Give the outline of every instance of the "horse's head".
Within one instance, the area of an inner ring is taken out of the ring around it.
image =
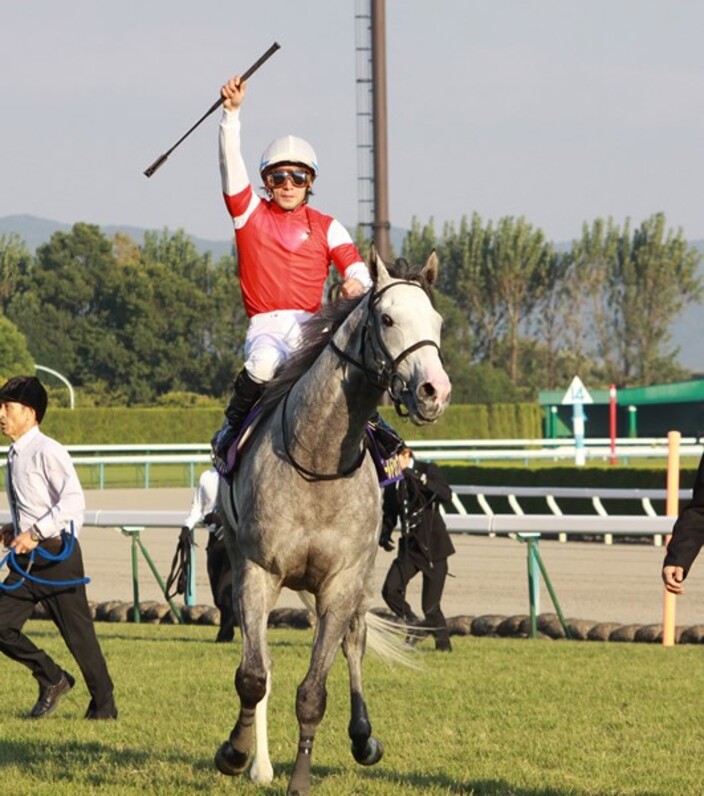
[[[390,273],[372,245],[370,250],[369,268],[374,284],[369,300],[369,313],[367,343],[370,350],[366,352],[365,359],[372,358],[377,368],[380,381],[384,382],[399,414],[406,415],[417,425],[433,422],[440,416],[449,402],[451,387],[449,378],[443,367],[440,351],[442,318],[433,307],[429,292],[436,279],[439,262],[434,251],[423,268],[415,273]]]

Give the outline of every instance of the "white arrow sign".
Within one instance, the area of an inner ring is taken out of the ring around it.
[[[593,400],[590,394],[579,377],[575,376],[565,394],[561,402],[563,405],[588,404],[592,404]]]

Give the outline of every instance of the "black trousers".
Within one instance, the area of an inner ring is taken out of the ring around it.
[[[231,641],[234,636],[234,629],[238,622],[233,606],[232,584],[233,580],[231,564],[224,541],[215,537],[215,533],[209,533],[206,550],[207,570],[214,603],[220,612],[220,627],[217,638],[221,641]]]
[[[12,591],[0,590],[0,651],[11,659],[27,666],[42,687],[55,684],[62,678],[62,668],[45,652],[34,644],[22,631],[36,604],[41,600],[78,665],[91,696],[90,709],[97,713],[111,715],[115,712],[112,681],[98,641],[83,585],[69,587],[37,584],[25,579],[24,583]],[[85,576],[80,544],[75,539],[75,546],[71,555],[63,561],[49,562],[36,552],[31,574],[49,581],[68,581],[81,579]],[[22,576],[11,570],[3,584],[10,586],[21,580]],[[18,556],[18,562],[24,569],[28,562],[28,556]],[[59,548],[47,545],[51,552],[57,553]]]
[[[426,562],[420,563],[414,556],[401,551],[399,556],[392,562],[382,588],[382,596],[393,613],[407,621],[415,619],[415,614],[406,599],[407,585],[413,577],[422,572],[421,608],[425,619],[425,623],[432,631],[436,641],[446,641],[449,637],[446,619],[441,609],[440,603],[448,571],[447,559],[441,559],[431,564]]]

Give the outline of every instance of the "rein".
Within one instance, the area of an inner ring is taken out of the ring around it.
[[[26,570],[21,567],[13,548],[0,562],[0,569],[7,562],[21,577],[16,583],[10,586],[0,583],[0,591],[13,591],[21,586],[27,580],[39,584],[60,587],[67,587],[85,585],[90,582],[90,578],[86,577],[67,581],[49,580],[30,574],[31,569],[34,562],[36,553],[48,561],[59,562],[68,558],[73,552],[75,545],[75,536],[73,521],[70,521],[70,533],[62,532],[63,545],[61,551],[55,555],[38,547],[31,551],[28,556],[29,561]]]
[[[291,452],[289,442],[290,442],[285,418],[288,401],[290,394],[289,389],[284,396],[282,411],[282,433],[284,449],[289,460],[294,469],[308,481],[330,481],[335,480],[349,476],[361,466],[365,456],[366,452],[363,446],[357,460],[351,467],[341,472],[331,473],[319,473],[309,470],[298,463],[294,458]]]
[[[403,394],[408,391],[408,385],[396,368],[404,361],[410,354],[424,346],[436,347],[442,361],[442,356],[438,344],[431,340],[420,340],[402,351],[395,359],[384,343],[381,335],[379,322],[373,311],[384,293],[396,286],[414,286],[426,292],[422,285],[413,281],[397,281],[387,285],[379,291],[371,294],[368,303],[368,309],[362,332],[359,361],[335,344],[332,338],[327,344],[339,358],[361,370],[371,385],[378,389],[387,391],[399,416],[407,417],[409,413],[401,410]],[[347,477],[360,468],[367,452],[363,445],[356,463],[341,472],[329,473],[317,473],[304,467],[294,459],[290,447],[290,439],[286,421],[286,412],[290,392],[289,388],[284,397],[281,417],[283,446],[286,455],[294,469],[308,481],[331,481]],[[367,341],[374,355],[372,367],[369,366],[367,358]]]

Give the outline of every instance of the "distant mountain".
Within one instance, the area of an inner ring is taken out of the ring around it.
[[[25,242],[30,251],[35,251],[38,246],[48,242],[53,234],[58,231],[69,231],[74,225],[28,215],[11,215],[0,218],[0,234],[14,232],[18,234]],[[225,240],[208,240],[189,235],[194,244],[199,252],[203,253],[210,251],[215,261],[221,256],[230,254],[233,241]],[[138,243],[143,243],[145,232],[152,230],[126,225],[110,225],[101,227],[102,232],[109,237],[119,232],[129,236]],[[159,232],[162,230],[153,230]]]

